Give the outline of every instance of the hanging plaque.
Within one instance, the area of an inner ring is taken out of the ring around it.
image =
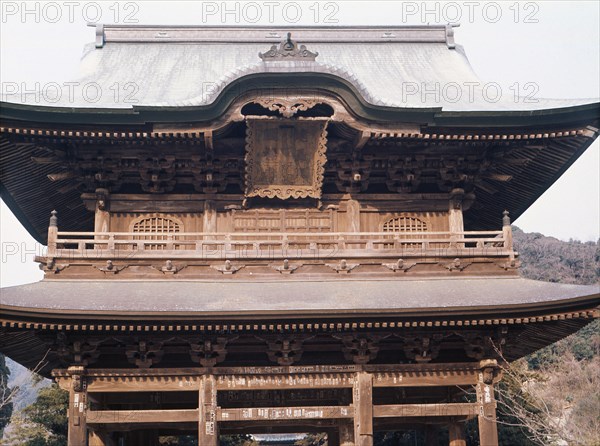
[[[246,197],[287,198],[321,198],[326,158],[326,129],[328,118],[304,118],[290,119],[271,117],[248,117],[246,121],[247,125],[246,142]]]

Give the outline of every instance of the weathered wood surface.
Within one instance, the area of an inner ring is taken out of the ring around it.
[[[384,405],[377,405],[373,406],[373,416],[377,418],[394,417],[402,418],[411,417],[437,417],[460,416],[467,416],[472,417],[477,416],[479,407],[477,403],[440,403],[438,404],[406,404]]]
[[[294,374],[261,374],[219,375],[216,367],[212,372],[216,375],[216,389],[221,390],[266,390],[279,389],[352,388],[355,383],[355,376],[351,373],[337,373],[319,372]],[[178,391],[195,391],[199,389],[202,369],[195,375],[178,375],[174,370],[172,375],[159,375],[146,375],[147,371],[142,372],[139,376],[125,374],[118,376],[105,377],[101,376],[88,376],[88,392],[134,392],[157,391],[165,392]],[[451,371],[439,371],[413,370],[406,372],[373,373],[373,387],[408,387],[417,386],[432,387],[466,385],[471,385],[477,383],[477,372],[473,370]]]
[[[80,378],[83,372],[83,367],[72,367],[68,370],[72,374],[72,378],[69,383],[69,404],[67,412],[68,420],[68,446],[87,446],[88,433],[87,430],[87,395],[85,381]]]
[[[478,419],[480,442],[480,446],[498,446],[498,436],[496,414],[496,403],[494,395],[494,388],[493,384],[487,384],[482,381],[476,386],[479,409]]]
[[[383,378],[386,374],[401,373],[406,377],[411,376],[416,378],[423,375],[428,376],[447,373],[452,376],[459,376],[464,374],[477,377],[473,383],[477,383],[478,362],[473,362],[432,364],[349,364],[325,365],[257,366],[221,367],[205,368],[201,367],[159,368],[142,369],[138,368],[91,368],[86,370],[86,377],[91,378],[113,379],[124,377],[199,377],[209,374],[219,377],[252,375],[254,376],[324,374],[353,374],[361,371],[373,373],[377,382],[377,375]],[[56,369],[52,372],[54,377],[68,376],[68,369]],[[352,328],[372,328],[364,323]],[[338,324],[331,324],[331,330],[338,328]],[[285,325],[274,325],[279,329]],[[286,323],[285,328],[289,328]],[[342,324],[339,328],[343,328]]]
[[[199,418],[199,411],[196,409],[174,409],[170,410],[104,410],[88,411],[87,415],[87,420],[88,424],[129,424],[152,423],[169,423],[192,422],[197,422]]]
[[[355,410],[354,419],[354,428],[355,442],[356,446],[373,446],[373,382],[372,375],[364,372],[357,373],[355,385],[353,391],[353,405]]]
[[[211,375],[202,376],[201,385],[199,391],[199,420],[198,418],[199,445],[208,446],[217,446],[219,437],[218,433],[217,416],[218,409],[217,406],[217,391],[215,377]]]
[[[457,422],[453,422],[449,424],[449,446],[466,446],[465,428],[464,423]]]
[[[354,408],[349,406],[303,406],[301,407],[281,407],[259,408],[238,408],[224,409],[222,408],[217,411],[217,421],[223,422],[232,421],[287,420],[318,419],[337,419],[352,418],[354,415]]]

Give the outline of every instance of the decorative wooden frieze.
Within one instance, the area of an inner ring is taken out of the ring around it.
[[[234,265],[230,260],[226,260],[224,264],[220,265],[211,265],[211,269],[212,268],[224,274],[228,275],[230,274],[234,274],[241,269],[245,267],[245,265]]]
[[[520,268],[521,264],[520,260],[513,259],[508,260],[508,261],[500,263],[496,263],[497,266],[505,270],[506,271]]]
[[[158,341],[143,340],[133,345],[128,345],[125,352],[129,362],[134,364],[140,368],[148,368],[160,362],[164,354],[163,345],[164,342]]]
[[[267,353],[269,360],[276,363],[281,366],[289,366],[300,360],[303,352],[302,344],[313,336],[294,335],[289,337],[283,336],[275,336],[259,337],[266,341],[268,346]]]
[[[246,184],[245,193],[246,197],[277,198],[281,199],[298,198],[321,198],[324,175],[324,166],[326,162],[327,118],[300,118],[291,120],[269,117],[249,117],[245,120],[247,124],[246,141]]]
[[[153,266],[151,267],[161,272],[166,275],[173,275],[186,268],[189,265],[185,264],[176,265],[170,260],[166,260],[163,266],[159,267],[158,267]]]
[[[341,340],[343,344],[342,350],[346,359],[352,361],[356,364],[365,364],[375,359],[379,350],[378,343],[382,336],[374,335],[368,335],[349,334],[341,336],[334,335],[334,337]]]
[[[406,357],[418,363],[427,363],[438,356],[441,346],[442,335],[433,334],[431,337],[425,336],[419,338],[405,339],[403,349]]]
[[[407,272],[409,270],[417,264],[416,262],[407,262],[402,259],[398,259],[398,261],[394,263],[383,263],[382,265],[395,272],[399,271],[403,272]]]
[[[48,258],[46,262],[44,263],[40,263],[39,268],[46,273],[50,273],[57,274],[71,265],[69,264],[57,264],[54,258]]]
[[[471,358],[481,360],[486,357],[492,357],[497,355],[494,349],[492,338],[490,336],[486,336],[480,333],[476,333],[464,332],[466,333],[456,332],[465,342],[464,347],[466,355]]]
[[[450,271],[462,271],[472,264],[469,262],[467,263],[463,261],[462,262],[460,258],[455,258],[452,262],[446,263],[439,263],[439,265],[445,268]]]
[[[312,52],[307,49],[305,45],[300,45],[291,39],[291,32],[288,32],[286,40],[282,41],[279,45],[272,45],[270,49],[264,53],[259,53],[259,58],[266,62],[275,61],[314,61],[318,55],[318,52]]]
[[[115,265],[112,260],[107,260],[105,264],[103,265],[94,265],[95,268],[101,271],[106,274],[118,274],[121,270],[125,269],[129,265]]]
[[[224,361],[226,356],[227,351],[226,348],[227,342],[234,340],[236,337],[232,338],[218,337],[216,338],[200,340],[190,343],[190,356],[193,361],[200,364],[203,367],[213,367],[217,364]]]
[[[269,266],[277,271],[282,274],[291,274],[302,265],[296,264],[290,264],[288,259],[284,259],[282,263],[280,264],[273,264]]]
[[[55,352],[64,364],[74,364],[83,366],[87,366],[96,362],[101,354],[99,347],[102,342],[102,339],[94,339],[70,341],[64,332],[59,332],[56,337],[56,342],[52,345],[51,350]]]
[[[372,156],[361,155],[355,151],[350,158],[339,158],[337,161],[337,176],[336,185],[339,190],[348,193],[357,193],[368,190],[369,185],[369,179],[371,174]]]
[[[291,118],[300,111],[306,111],[318,104],[322,103],[322,100],[318,99],[309,98],[279,97],[275,98],[269,97],[261,97],[255,99],[253,102],[269,110],[279,112],[284,118]]]
[[[359,266],[359,264],[357,263],[348,263],[345,259],[341,259],[339,263],[335,264],[326,264],[326,266],[334,270],[338,273],[345,274],[349,273],[355,268]]]

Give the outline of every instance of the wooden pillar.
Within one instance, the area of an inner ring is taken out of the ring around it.
[[[347,232],[360,232],[360,205],[358,201],[353,199],[349,199],[346,204],[346,216],[347,220],[346,224]]]
[[[513,237],[512,232],[511,221],[509,213],[506,209],[503,213],[503,237],[505,241],[505,248],[513,251]],[[510,257],[514,260],[514,253],[511,253]]]
[[[206,375],[201,378],[199,394],[199,445],[206,446],[218,446],[218,428],[216,419],[217,401],[217,393],[216,380],[213,375]]]
[[[463,212],[462,207],[462,203],[464,195],[464,190],[460,189],[455,189],[451,191],[451,196],[449,206],[449,229],[451,233],[460,233],[464,231]]]
[[[213,233],[217,231],[217,213],[215,203],[213,200],[205,200],[204,204],[203,227],[202,232],[207,233]]]
[[[100,433],[95,431],[89,431],[88,436],[88,446],[107,446],[107,445]]]
[[[354,420],[354,428],[355,446],[373,446],[373,408],[372,397],[373,391],[372,384],[372,375],[365,372],[360,372],[356,374],[353,392]]]
[[[58,234],[57,236],[58,228],[58,223],[57,210],[51,211],[51,216],[49,220],[48,235],[48,246],[47,257],[51,258],[57,255],[57,242]]]
[[[340,446],[355,446],[354,435],[354,426],[348,423],[344,423],[339,425],[339,434]]]
[[[480,446],[498,446],[498,438],[496,416],[496,405],[494,393],[494,384],[493,384],[497,366],[496,361],[492,360],[481,360],[482,368],[479,377],[479,381],[476,387],[479,406],[478,424],[479,428]]]
[[[88,438],[88,446],[115,446],[115,443],[107,432],[101,431],[96,431],[90,430]]]
[[[87,446],[87,427],[86,422],[87,400],[87,395],[85,377],[85,370],[83,366],[73,366],[68,369],[71,379],[69,394],[69,407],[67,412],[68,416],[68,446]]]
[[[449,426],[449,446],[466,446],[466,442],[465,433],[464,423],[460,422],[452,422]]]
[[[95,220],[94,231],[97,232],[110,232],[110,214],[108,210],[108,206],[109,194],[108,190],[104,189],[97,189],[96,192]]]

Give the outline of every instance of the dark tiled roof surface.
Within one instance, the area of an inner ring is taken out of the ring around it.
[[[274,282],[242,281],[205,282],[201,281],[83,281],[48,280],[31,284],[1,289],[0,303],[7,308],[38,312],[94,313],[99,312],[123,312],[131,314],[194,314],[207,316],[289,314],[299,315],[388,314],[433,314],[443,312],[471,313],[510,310],[522,310],[582,299],[596,299],[600,305],[600,285],[588,286],[547,283],[520,278],[467,278],[460,279],[392,280],[283,281]]]

